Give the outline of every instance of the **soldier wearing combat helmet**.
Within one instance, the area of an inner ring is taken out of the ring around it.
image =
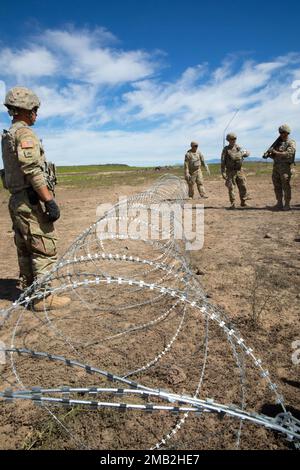
[[[296,142],[289,138],[291,131],[290,127],[286,124],[284,124],[279,127],[279,136],[272,146],[267,150],[263,156],[263,158],[272,158],[274,163],[272,177],[275,195],[277,203],[274,207],[275,210],[282,210],[289,211],[290,209],[291,193],[291,187],[290,182],[292,174],[291,166],[295,162],[296,150]],[[282,203],[284,198],[284,204]]]
[[[21,286],[25,288],[29,287],[33,281],[42,277],[51,269],[57,260],[56,243],[56,237],[53,223],[59,218],[60,212],[53,195],[55,175],[51,170],[52,166],[46,161],[41,142],[31,128],[35,123],[40,105],[40,100],[31,90],[23,87],[14,87],[7,93],[4,104],[7,108],[9,114],[12,118],[12,124],[8,131],[4,130],[2,136],[2,155],[4,167],[1,174],[6,189],[11,193],[9,204],[9,210],[13,225],[19,265]],[[34,301],[33,308],[37,311],[48,309],[54,309],[63,307],[71,301],[68,297],[60,297],[53,295],[49,295],[44,299]]]
[[[246,201],[249,197],[247,192],[246,177],[242,167],[243,159],[249,156],[251,154],[244,150],[236,143],[237,139],[236,134],[231,133],[226,136],[226,140],[230,144],[224,147],[221,158],[221,172],[223,177],[226,181],[225,185],[228,189],[229,197],[231,204],[231,209],[235,209],[235,187],[238,187],[241,204],[242,208],[247,206]]]
[[[201,198],[207,198],[205,191],[202,171],[201,167],[205,168],[207,173],[210,174],[208,166],[205,162],[204,157],[202,153],[198,151],[198,143],[194,141],[191,144],[191,149],[186,152],[184,164],[185,178],[188,184],[189,190],[189,197],[192,198],[194,197],[194,186],[196,182],[196,184]]]

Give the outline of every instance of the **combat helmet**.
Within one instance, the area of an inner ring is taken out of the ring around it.
[[[23,109],[31,111],[32,109],[40,107],[40,101],[37,95],[31,90],[25,87],[21,87],[17,86],[9,90],[6,95],[5,99],[4,104],[9,110],[16,108]]]
[[[232,139],[236,139],[235,140],[237,139],[237,135],[234,133],[229,133],[228,135],[227,133],[226,139],[228,142]]]
[[[285,132],[289,134],[291,133],[291,129],[289,125],[285,124],[284,124],[280,126],[278,130],[279,130],[279,133],[281,133]]]

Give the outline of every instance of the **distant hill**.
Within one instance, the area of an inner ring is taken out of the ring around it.
[[[269,162],[270,164],[271,160],[272,159],[265,160],[261,158],[257,157],[249,157],[243,161],[250,163],[253,162],[259,162],[264,163]],[[220,163],[221,158],[214,158],[216,159],[207,160],[208,163]],[[296,158],[296,162],[300,162],[300,158]]]

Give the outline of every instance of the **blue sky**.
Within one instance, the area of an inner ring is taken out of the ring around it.
[[[274,139],[279,125],[287,121],[293,129],[296,141],[300,131],[300,57],[298,28],[300,8],[299,2],[288,0],[284,2],[200,1],[131,0],[91,1],[16,1],[12,4],[6,0],[1,0],[0,24],[0,92],[2,100],[6,89],[17,84],[33,88],[43,101],[35,131],[43,138],[48,158],[60,164],[106,163],[110,162],[143,165],[176,163],[181,161],[190,141],[197,139],[207,160],[220,156],[223,130],[237,108],[241,110],[229,129],[238,133],[242,145],[250,150],[253,156],[259,156]],[[0,114],[0,125],[8,128],[9,120],[4,107]]]

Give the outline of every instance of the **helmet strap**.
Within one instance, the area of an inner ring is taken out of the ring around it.
[[[19,113],[18,109],[13,107],[9,107],[11,108],[8,108],[8,114],[13,117],[17,116]]]

